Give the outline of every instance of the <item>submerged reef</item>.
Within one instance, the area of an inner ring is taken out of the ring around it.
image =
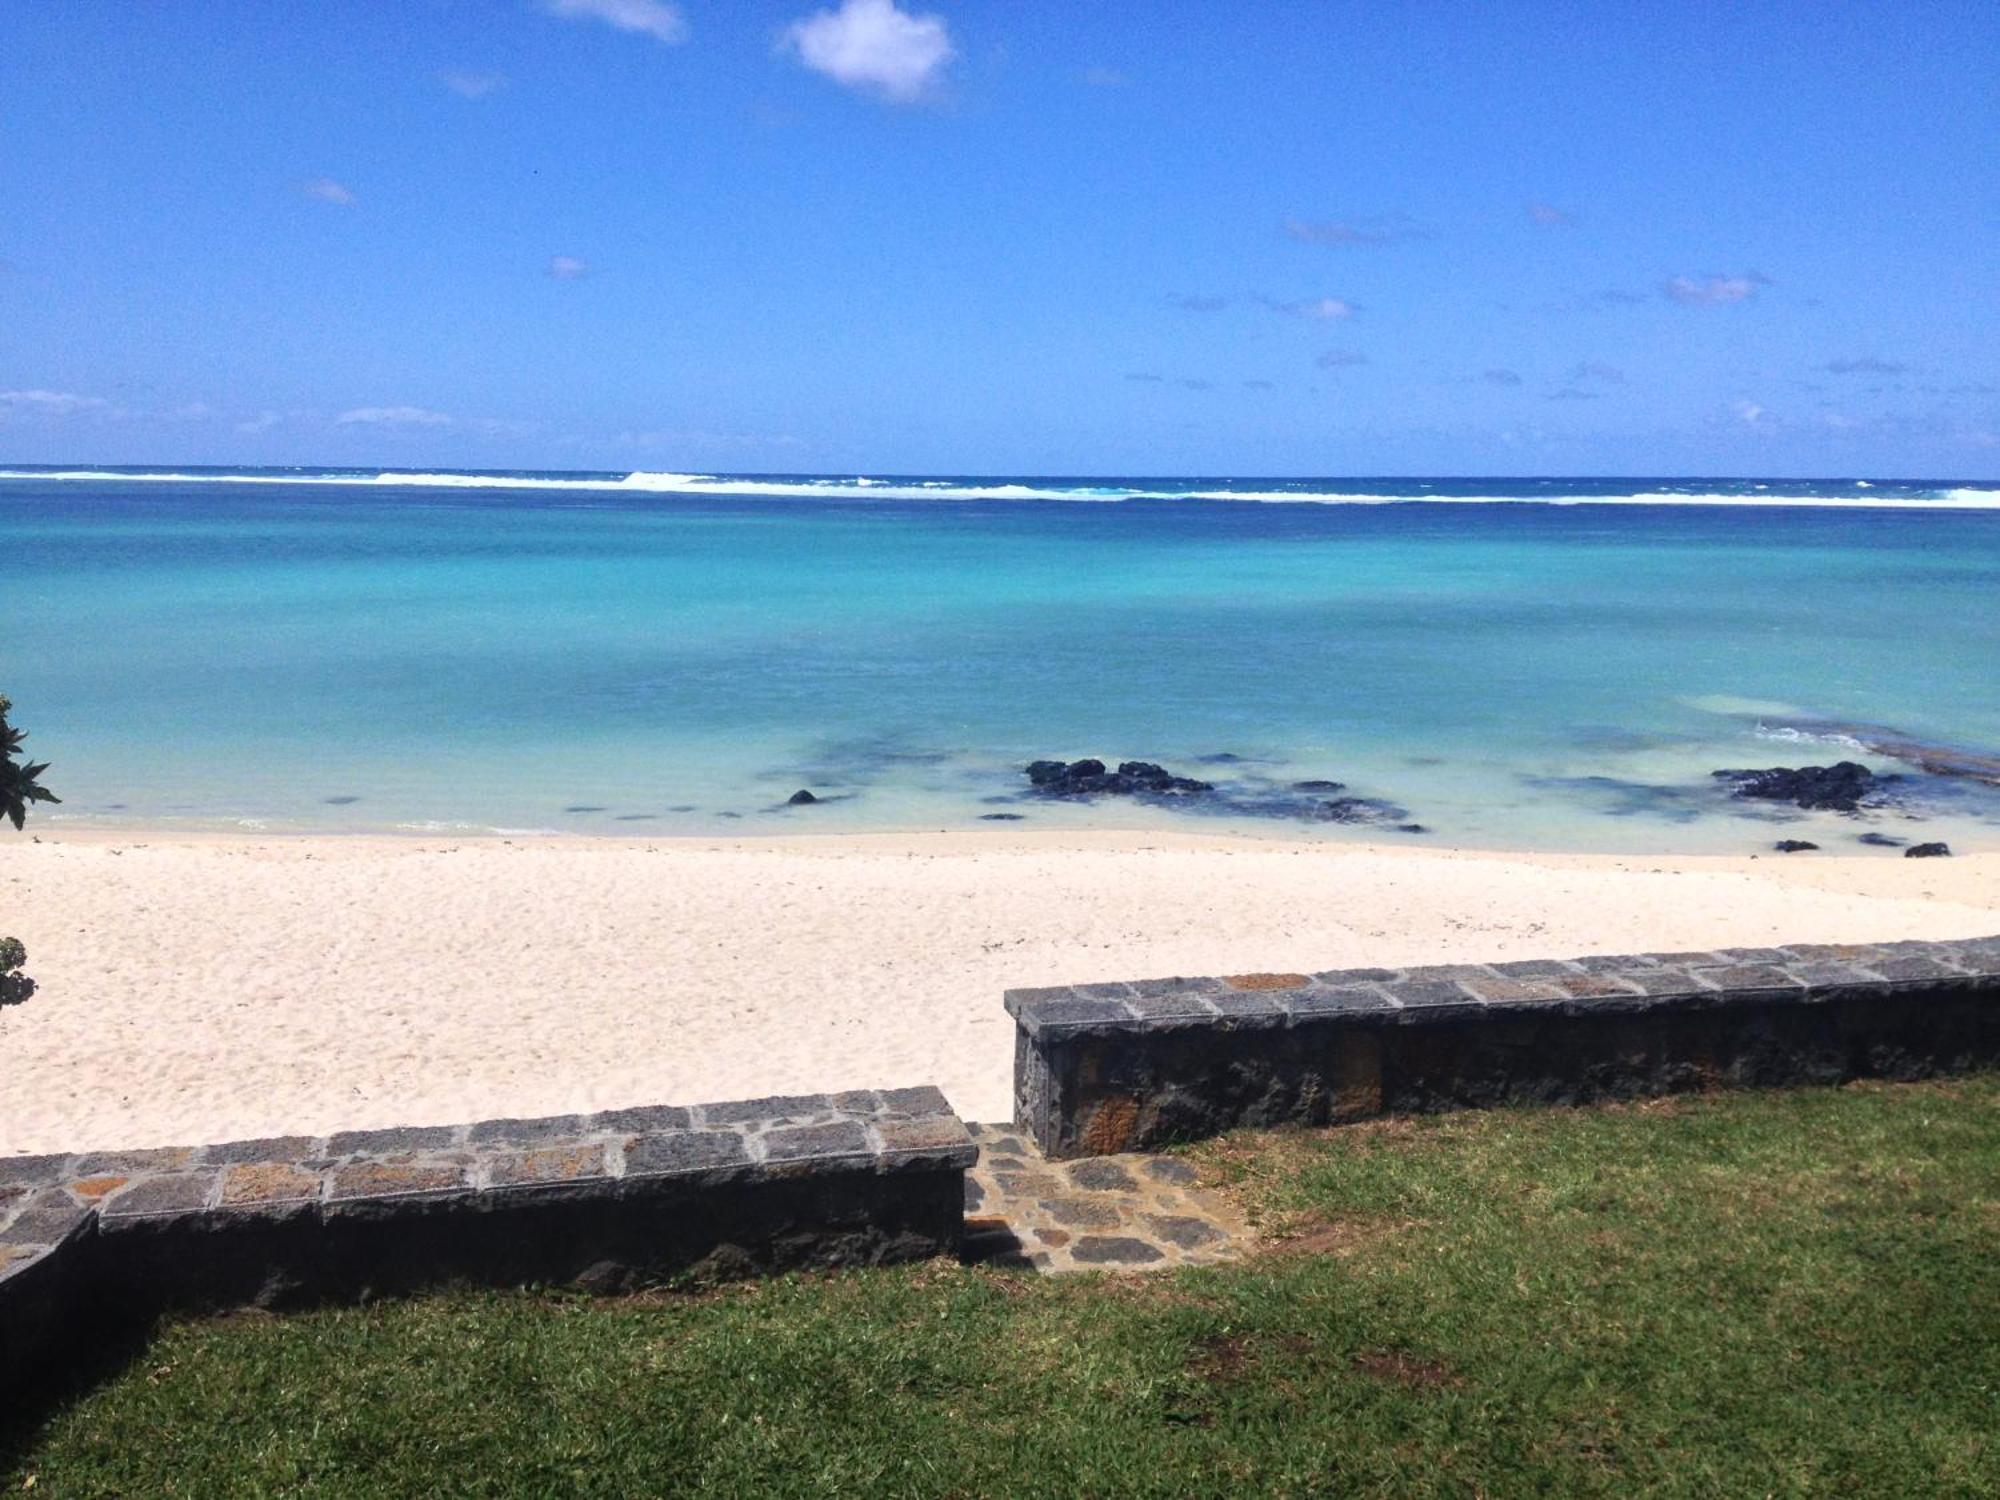
[[[1866,806],[1886,805],[1890,789],[1903,779],[1896,776],[1881,776],[1856,762],[1841,761],[1832,766],[1778,767],[1763,769],[1719,770],[1711,773],[1715,779],[1733,783],[1733,797],[1787,803],[1809,811],[1828,810],[1854,814]]]
[[[1085,758],[1074,762],[1038,759],[1025,769],[1031,784],[1040,795],[1063,798],[1146,794],[1163,798],[1214,793],[1214,784],[1172,774],[1157,764],[1141,761],[1121,762],[1116,771],[1108,771],[1103,761]]]
[[[1257,777],[1220,785],[1176,774],[1150,761],[1125,761],[1110,770],[1102,760],[1088,758],[1072,762],[1050,759],[1034,761],[1023,769],[1030,783],[1029,796],[1060,800],[1087,800],[1102,796],[1119,796],[1207,816],[1386,826],[1413,834],[1429,830],[1409,820],[1409,810],[1384,799],[1355,796],[1327,797],[1323,793],[1344,790],[1344,782],[1315,778],[1280,786]],[[1204,763],[1216,763],[1221,757],[1202,757]]]

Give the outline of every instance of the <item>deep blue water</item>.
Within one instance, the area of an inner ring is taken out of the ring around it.
[[[2000,748],[2000,490],[1966,485],[1749,481],[708,480],[674,476],[419,476],[397,483],[318,470],[132,478],[13,470],[0,483],[0,679],[72,821],[369,829],[415,825],[671,834],[978,825],[981,813],[1022,813],[1020,826],[1237,826],[1187,809],[1007,802],[1035,756],[1145,757],[1259,796],[1315,776],[1400,805],[1429,833],[1259,820],[1270,832],[1402,838],[1491,847],[1754,850],[1785,834],[1839,846],[1866,825],[1972,847],[1999,842],[2000,798],[1964,782],[1919,777],[1909,791],[1933,821],[1753,820],[1709,785],[1709,769],[1855,757],[1840,740],[1800,740],[1797,722],[1856,721],[1958,746]],[[801,785],[835,801],[806,810],[780,806]]]

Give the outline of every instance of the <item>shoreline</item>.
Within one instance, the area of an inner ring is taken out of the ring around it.
[[[1167,812],[1155,826],[1004,822],[806,828],[748,823],[701,831],[671,825],[581,830],[486,825],[268,826],[256,819],[176,822],[71,822],[45,814],[22,835],[5,831],[16,842],[79,844],[148,842],[195,844],[288,843],[380,844],[389,849],[425,844],[512,844],[547,848],[724,847],[750,848],[891,845],[960,840],[998,846],[1129,844],[1246,845],[1366,854],[1497,858],[1530,861],[1596,860],[1697,862],[1778,860],[1797,864],[1901,858],[1904,846],[1943,839],[1957,858],[2000,856],[2000,838],[1985,842],[2000,826],[1981,819],[1928,815],[1903,824],[1855,823],[1841,842],[1787,854],[1773,847],[1780,838],[1831,838],[1837,836],[1802,819],[1741,820],[1749,839],[1736,847],[1660,848],[1637,836],[1630,847],[1553,847],[1500,841],[1455,843],[1435,829],[1384,839],[1381,827],[1274,818],[1198,819]],[[1900,844],[1871,846],[1860,843],[1861,834],[1890,833]]]
[[[684,836],[207,833],[46,829],[0,839],[0,931],[24,940],[39,993],[0,1012],[0,1154],[149,1146],[836,1089],[937,1083],[967,1119],[1005,1119],[1011,1111],[1012,1028],[999,1004],[1006,987],[1208,973],[1527,958],[1787,942],[1969,937],[2000,931],[2000,853],[1909,862],[1892,851],[1804,856],[1539,854],[1201,832],[1004,830]]]

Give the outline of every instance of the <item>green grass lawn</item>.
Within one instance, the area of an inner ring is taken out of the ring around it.
[[[192,1322],[166,1327],[123,1372],[0,1448],[0,1495],[30,1486],[40,1495],[1223,1495],[1839,1494],[1850,1497],[2000,1494],[2000,1076],[1939,1083],[1717,1095],[1614,1110],[1472,1113],[1310,1134],[1243,1135],[1190,1153],[1246,1200],[1275,1239],[1270,1252],[1238,1266],[1149,1277],[1056,1279],[936,1265],[613,1301],[537,1293],[471,1293],[305,1315]]]

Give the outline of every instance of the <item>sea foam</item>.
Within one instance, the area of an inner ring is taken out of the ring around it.
[[[1865,496],[1824,490],[1779,495],[1760,483],[1742,491],[1566,492],[1535,480],[1533,493],[1440,494],[1429,484],[1411,483],[1423,493],[1301,488],[1273,489],[1197,483],[1182,487],[1155,484],[1099,485],[895,477],[740,476],[641,470],[620,475],[493,473],[452,471],[130,470],[0,470],[0,481],[270,485],[705,496],[741,498],[896,501],[1034,501],[1108,503],[1137,500],[1342,505],[1457,504],[1472,505],[1800,507],[1804,508],[1970,510],[2000,509],[2000,487],[1960,486],[1881,496],[1862,480],[1852,486],[1871,489]]]

